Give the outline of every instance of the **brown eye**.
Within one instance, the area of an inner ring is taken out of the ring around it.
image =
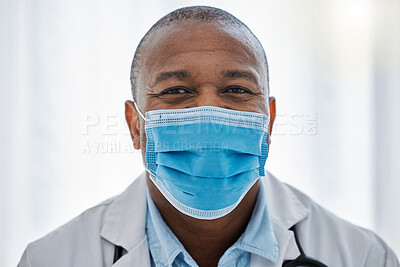
[[[238,86],[232,86],[227,88],[222,92],[225,93],[242,94],[249,93],[247,94],[252,94],[254,93],[249,90],[245,88]]]
[[[171,88],[164,90],[165,91],[161,92],[161,95],[176,95],[188,93],[192,93],[185,88],[183,87],[173,87],[175,88]]]

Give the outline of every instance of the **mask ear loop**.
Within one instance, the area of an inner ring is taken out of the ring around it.
[[[145,163],[145,171],[149,174],[151,182],[157,187],[160,192],[164,192],[159,188],[159,186],[156,180],[154,179],[157,179],[154,173],[151,172],[147,167],[147,163]],[[146,121],[146,119],[142,112],[140,110],[135,100],[133,100],[134,105],[141,118],[145,121]]]
[[[146,121],[146,119],[142,112],[140,110],[135,100],[133,100],[134,105],[141,118],[145,121]]]
[[[136,109],[139,114],[140,117],[145,121],[146,121],[146,119],[142,112],[140,110],[135,100],[133,100],[134,105]],[[150,176],[153,175],[151,171],[146,167],[148,166],[145,166],[145,171],[149,173]],[[156,182],[151,178],[150,180],[156,185]],[[146,163],[145,165],[147,165]]]

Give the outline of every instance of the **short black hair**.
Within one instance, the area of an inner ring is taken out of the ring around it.
[[[156,22],[142,38],[135,52],[132,63],[130,76],[133,99],[136,100],[136,94],[137,80],[140,72],[142,61],[142,51],[149,36],[158,29],[171,25],[171,24],[183,21],[189,21],[189,20],[206,23],[211,23],[215,22],[244,29],[248,31],[255,39],[260,46],[265,60],[268,92],[269,92],[269,83],[268,64],[265,52],[259,40],[244,23],[230,13],[218,8],[206,6],[191,6],[178,9],[169,13]]]

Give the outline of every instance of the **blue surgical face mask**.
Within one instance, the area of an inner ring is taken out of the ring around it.
[[[269,117],[258,113],[238,111],[208,106],[203,106],[194,108],[161,110],[146,111],[145,117],[139,112],[145,121],[145,130],[147,139],[146,150],[146,168],[152,181],[164,196],[176,209],[185,214],[198,219],[215,219],[225,216],[235,208],[258,179],[264,175],[265,162],[268,155],[267,140]]]

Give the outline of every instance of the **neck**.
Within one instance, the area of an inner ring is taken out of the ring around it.
[[[213,220],[202,220],[193,218],[180,212],[169,203],[150,180],[147,176],[147,182],[150,194],[160,213],[164,220],[171,230],[177,237],[191,256],[199,266],[216,266],[219,260],[227,249],[234,244],[244,231],[250,219],[257,197],[259,186],[259,181],[256,182],[239,204],[233,211],[224,217]]]

